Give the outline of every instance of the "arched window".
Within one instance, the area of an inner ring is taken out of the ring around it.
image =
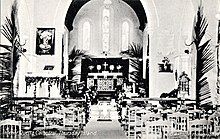
[[[130,32],[129,27],[129,23],[126,21],[125,20],[122,24],[122,51],[124,51],[128,49],[129,41],[129,30]]]
[[[83,44],[83,49],[85,50],[89,50],[90,48],[90,39],[91,41],[90,37],[91,35],[90,31],[91,33],[90,29],[91,31],[91,26],[89,22],[87,21],[83,23],[83,42],[82,40]]]
[[[103,13],[102,20],[103,20],[102,25],[102,30],[103,34],[102,37],[102,41],[103,51],[107,52],[108,50],[109,52],[109,47],[110,43],[109,45],[110,35],[109,31],[110,21],[110,10],[106,8],[103,9]]]

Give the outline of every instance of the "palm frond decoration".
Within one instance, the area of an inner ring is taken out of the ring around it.
[[[143,62],[134,58],[131,58],[130,61],[130,65],[133,67],[134,71],[130,72],[131,78],[133,80],[138,83],[141,82],[143,82]]]
[[[0,81],[8,80],[9,82],[11,79],[10,64],[10,53],[6,52],[7,53],[0,53],[0,77],[1,77]]]
[[[122,51],[121,50],[120,54],[124,54],[132,58],[142,59],[143,57],[143,46],[142,46],[139,44],[137,44],[133,42],[134,43],[129,44],[128,50]]]
[[[142,81],[143,79],[142,74],[143,76],[143,70],[142,66],[143,67],[142,63],[143,53],[143,48],[140,44],[132,43],[130,44],[129,45],[128,50],[122,51],[121,50],[120,54],[125,55],[129,57],[130,57],[130,64],[134,69],[135,70],[130,73],[131,76],[130,76],[132,80],[138,83]]]
[[[0,120],[6,119],[8,117],[6,117],[8,113],[8,111],[11,107],[10,108],[11,104],[10,106],[12,100],[11,97],[12,94],[10,93],[11,91],[11,85],[10,79],[8,82],[6,79],[5,81],[0,81]],[[3,72],[4,77],[2,78],[7,78],[9,76],[9,79],[11,78],[10,77],[11,76],[5,74],[4,71],[0,71]]]
[[[76,46],[74,46],[69,55],[69,77],[72,78],[76,73],[73,71],[74,69],[81,61],[80,61],[82,58],[91,59],[91,56],[85,53],[87,52],[84,50],[77,49]]]
[[[10,52],[12,46],[6,45],[4,45],[0,44],[0,47],[5,49],[2,50],[8,51],[6,52]]]
[[[139,87],[140,85],[141,87],[146,89],[148,82],[149,81],[144,81],[143,76],[143,46],[142,46],[139,44],[137,44],[133,42],[134,43],[129,44],[128,50],[122,51],[120,53],[121,55],[125,55],[129,57],[130,61],[130,64],[133,68],[135,70],[129,73],[131,78],[134,82],[138,83]]]
[[[17,1],[14,1],[13,6],[12,4],[10,18],[6,16],[5,23],[2,25],[1,32],[6,39],[11,43],[11,46],[4,45],[0,45],[0,47],[4,48],[5,49],[10,52],[12,56],[11,57],[11,64],[13,64],[12,71],[12,80],[14,77],[17,69],[17,65],[19,60],[20,54],[22,54],[24,55],[21,48],[20,42],[19,27],[18,23],[17,14],[18,10]]]
[[[18,8],[17,1],[15,0],[13,4],[12,4],[10,16],[5,18],[5,22],[1,27],[1,34],[12,44],[10,45],[0,45],[2,52],[1,50],[0,57],[0,70],[1,77],[0,86],[0,97],[1,95],[0,105],[6,105],[7,108],[0,107],[0,119],[2,116],[2,114],[6,113],[6,116],[9,109],[9,107],[12,111],[13,98],[14,94],[13,89],[13,81],[17,69],[17,65],[19,61],[20,54],[24,55],[21,48],[20,41],[19,28],[17,16]]]
[[[209,99],[211,96],[211,94],[208,82],[207,77],[205,77],[205,74],[209,72],[210,70],[214,68],[215,64],[214,63],[214,54],[211,48],[210,39],[205,41],[204,43],[201,42],[204,37],[206,30],[208,26],[208,22],[206,18],[203,14],[203,8],[201,4],[198,7],[197,15],[195,17],[194,21],[193,40],[191,44],[189,45],[194,45],[196,49],[196,95],[197,107],[206,107],[209,105],[211,105],[211,101]]]

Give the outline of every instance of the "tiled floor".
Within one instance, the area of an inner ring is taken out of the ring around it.
[[[124,132],[121,127],[120,124],[117,119],[117,112],[115,107],[111,107],[111,113],[110,111],[111,117],[111,121],[97,121],[99,113],[98,109],[100,108],[96,105],[91,107],[91,118],[89,122],[86,126],[84,130],[81,135],[81,139],[126,139],[126,134],[125,136]]]

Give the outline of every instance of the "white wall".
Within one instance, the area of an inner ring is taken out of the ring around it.
[[[184,66],[182,62],[181,57],[185,57],[184,49],[186,48],[185,43],[186,42],[190,43],[190,41],[192,34],[193,20],[193,16],[196,14],[199,1],[189,0],[184,1],[180,0],[173,0],[161,1],[163,0],[145,1],[143,0],[144,6],[146,10],[150,12],[150,16],[146,16],[151,18],[149,25],[151,37],[150,42],[150,96],[154,97],[158,97],[161,93],[165,92],[169,92],[175,88],[174,74],[164,74],[158,73],[157,68],[157,63],[161,61],[164,56],[168,56],[171,62],[171,63],[175,63],[175,58],[179,57],[178,63],[174,65],[177,70],[178,68],[179,74],[183,70],[182,67]],[[216,44],[217,32],[217,22],[215,18],[218,8],[217,0],[212,1],[203,1],[204,13],[208,20],[209,25],[207,30],[206,39],[212,39],[212,43],[213,49],[215,52],[214,44]],[[206,75],[208,78],[209,84],[212,94],[212,99],[213,101],[216,94],[216,67]],[[191,70],[189,74],[192,80],[191,84],[191,88],[192,98],[195,98],[195,65],[189,65],[189,69]]]
[[[151,20],[155,20],[155,21],[151,28],[150,49],[150,97],[159,97],[161,93],[169,92],[175,88],[174,72],[172,73],[158,73],[158,63],[162,63],[163,57],[167,57],[170,59],[170,63],[175,65],[175,61],[174,59],[176,56],[184,54],[184,48],[185,50],[184,42],[187,37],[189,33],[189,26],[190,28],[193,21],[189,18],[193,16],[192,10],[188,7],[188,0],[183,2],[179,0],[179,1],[170,0],[166,1],[157,0],[152,3],[147,4],[148,8],[153,9],[151,10],[155,16],[151,16]],[[185,17],[189,17],[188,19]]]

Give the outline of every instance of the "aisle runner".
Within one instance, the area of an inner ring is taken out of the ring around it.
[[[117,113],[115,109],[112,109],[111,113],[112,121],[97,121],[98,115],[98,107],[96,106],[92,106],[91,111],[91,118],[89,122],[82,133],[80,139],[126,139],[126,137],[123,130],[122,129],[119,122],[117,120]]]

